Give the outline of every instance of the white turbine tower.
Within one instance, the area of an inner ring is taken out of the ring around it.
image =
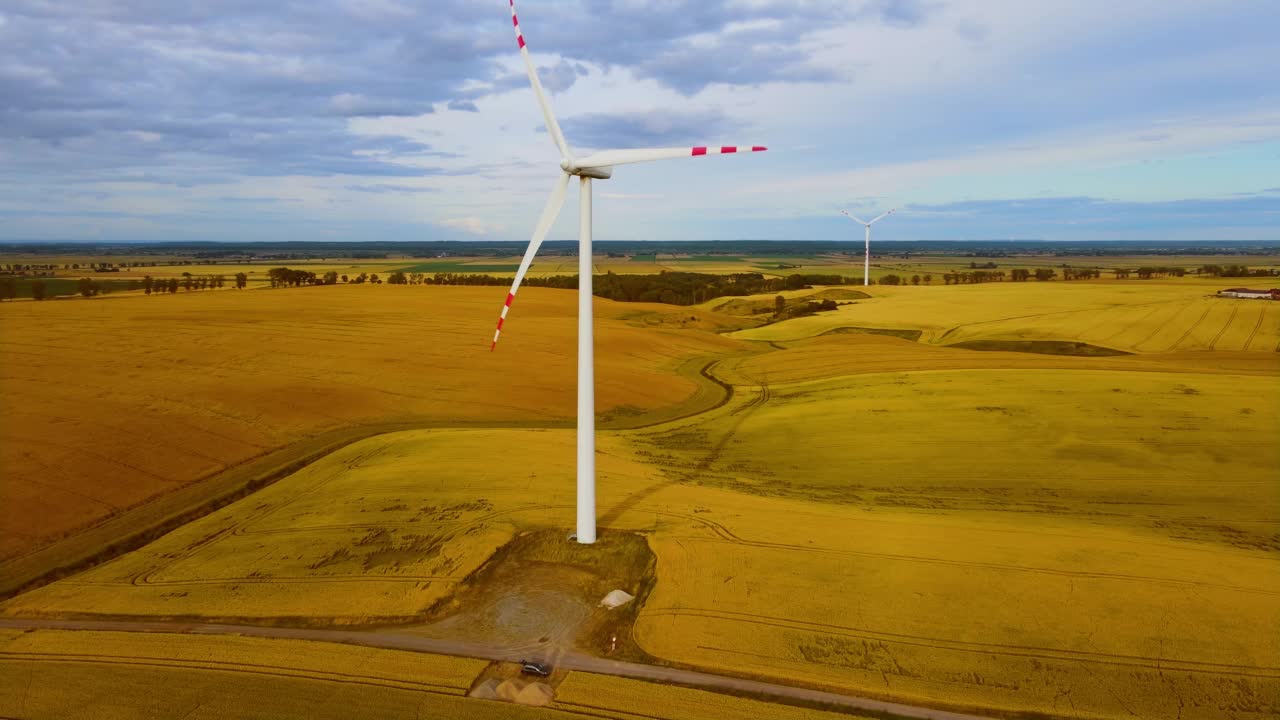
[[[547,130],[560,153],[559,169],[561,173],[539,218],[500,315],[491,348],[495,348],[504,322],[520,285],[548,231],[559,215],[571,175],[580,178],[577,427],[577,541],[585,545],[596,541],[594,431],[595,427],[592,295],[592,179],[609,179],[612,174],[612,166],[673,158],[764,151],[766,147],[707,147],[607,150],[579,158],[574,156],[566,142],[540,82],[520,28],[513,0],[509,0],[516,37],[531,85],[542,112]]]
[[[865,226],[865,243],[864,266],[864,286],[869,285],[869,277],[870,241],[871,225],[892,214],[896,211],[896,207],[884,213],[868,222],[862,220],[842,209],[841,213],[852,220]]]

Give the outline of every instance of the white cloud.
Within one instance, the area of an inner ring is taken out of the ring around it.
[[[628,200],[648,200],[663,199],[665,195],[654,193],[627,193],[605,192],[598,192],[594,196],[605,199]]]
[[[1260,112],[1239,116],[1164,122],[1157,128],[1143,127],[1121,132],[1100,131],[1095,134],[1066,134],[1018,141],[1000,146],[928,160],[883,164],[847,170],[813,173],[755,184],[741,189],[744,193],[765,194],[779,199],[807,197],[809,208],[851,195],[875,193],[899,195],[919,190],[929,182],[940,178],[996,176],[1046,168],[1103,167],[1193,151],[1261,141],[1280,139],[1280,112]]]
[[[474,216],[447,218],[439,221],[440,224],[478,236],[485,236],[503,232],[506,228],[503,224],[490,222]]]

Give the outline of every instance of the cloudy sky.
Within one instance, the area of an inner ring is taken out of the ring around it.
[[[1280,2],[1252,0],[519,0],[521,25],[569,141],[579,154],[595,149],[682,145],[768,145],[769,153],[624,166],[595,189],[597,239],[837,239],[859,235],[837,212],[905,208],[876,229],[880,239],[1280,239],[1280,42]],[[190,4],[165,0],[0,0],[0,240],[348,240],[525,239],[558,174],[558,159],[523,73],[506,0],[224,0]],[[576,238],[575,190],[551,238]]]

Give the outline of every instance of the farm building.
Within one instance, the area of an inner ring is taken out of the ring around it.
[[[1219,291],[1218,295],[1222,297],[1230,297],[1248,299],[1261,299],[1280,300],[1280,289],[1273,289],[1267,290],[1243,288],[1233,288]]]

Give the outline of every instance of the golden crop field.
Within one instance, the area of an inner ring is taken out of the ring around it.
[[[870,373],[820,381],[738,386],[733,402],[717,410],[654,428],[601,434],[600,509],[603,525],[645,532],[658,558],[657,584],[639,616],[635,638],[654,657],[696,666],[931,704],[1104,717],[1175,715],[1182,697],[1185,717],[1265,718],[1280,696],[1280,642],[1255,630],[1280,622],[1280,567],[1276,562],[1276,450],[1269,440],[1280,426],[1276,372],[1200,372],[1188,363],[1165,372],[1106,370],[980,370]],[[359,622],[418,612],[437,599],[505,535],[540,526],[569,527],[572,515],[572,432],[565,430],[419,430],[366,440],[143,549],[73,578],[26,593],[2,605],[5,615],[202,617]],[[522,458],[519,471],[486,466],[486,447]],[[481,498],[486,507],[452,507]]]
[[[727,360],[716,366],[719,376],[736,384],[754,385],[823,380],[839,376],[875,373],[912,373],[949,370],[1099,370],[1123,372],[1145,372],[1192,371],[1200,373],[1273,374],[1280,370],[1280,356],[1258,352],[1220,351],[1210,353],[1191,351],[1167,353],[1085,357],[1043,353],[1000,351],[977,352],[960,348],[928,344],[892,336],[860,333],[835,333],[777,344],[776,351]]]
[[[1274,358],[1199,369],[1196,354],[1159,358],[1124,371],[1121,358],[1040,358],[1050,370],[1000,362],[1012,353],[967,353],[990,357],[986,368],[957,370],[944,367],[966,353],[874,336],[839,336],[847,356],[900,354],[834,367],[819,355],[807,369],[813,380],[768,373],[802,363],[804,347],[748,358],[724,367],[746,397],[724,408],[665,427],[635,432],[637,452],[684,481],[677,506],[703,507],[710,532],[653,537],[661,581],[641,614],[636,638],[652,654],[694,665],[765,674],[918,700],[1058,714],[1174,716],[1184,700],[1204,717],[1266,717],[1280,702],[1280,642],[1254,630],[1280,623],[1280,534],[1279,368]],[[883,366],[931,354],[937,369],[897,370]],[[744,495],[759,496],[753,512]]]
[[[279,447],[336,428],[412,421],[424,425],[507,424],[533,426],[568,422],[574,411],[576,296],[571,292],[533,288],[522,291],[497,352],[488,349],[505,292],[503,288],[385,286],[313,287],[267,291],[117,297],[63,302],[7,303],[0,309],[0,389],[7,407],[0,425],[0,466],[10,469],[0,487],[0,558],[12,557],[85,525]],[[697,398],[704,381],[694,369],[677,371],[689,360],[733,351],[740,344],[696,327],[725,327],[728,317],[668,306],[598,302],[597,408],[639,419],[655,408],[667,412]]]
[[[17,596],[4,605],[6,615],[86,615],[166,617],[194,616],[310,624],[362,624],[403,621],[425,611],[524,527],[566,523],[573,513],[573,431],[486,429],[415,431],[384,435],[357,442],[250,496],[187,525],[149,545],[76,576]],[[497,459],[486,468],[480,459],[506,457],[520,452],[519,469]],[[635,462],[610,467],[607,473],[645,473]]]
[[[1160,353],[1184,350],[1240,350],[1272,352],[1280,348],[1280,309],[1276,303],[1213,297],[1217,290],[1241,284],[1219,281],[1124,281],[1085,283],[997,283],[943,287],[898,287],[874,286],[866,289],[873,298],[835,311],[741,331],[733,336],[741,339],[785,342],[850,329],[882,329],[919,331],[922,342],[942,344],[982,341],[1054,340],[1080,342],[1127,352]]]
[[[314,641],[211,635],[45,630],[27,632],[0,630],[0,716],[58,720],[77,718],[108,720],[148,717],[233,717],[312,718],[389,717],[563,719],[600,716],[665,720],[719,720],[724,717],[768,717],[783,720],[819,720],[852,717],[616,677],[572,673],[558,689],[554,705],[538,709],[466,699],[465,693],[488,663],[478,660]]]
[[[1211,282],[1137,282],[878,287],[840,310],[731,333],[735,316],[774,296],[714,301],[694,309],[598,303],[601,394],[611,387],[613,406],[652,420],[598,433],[599,515],[603,529],[641,533],[656,557],[656,582],[639,609],[632,638],[654,661],[958,710],[1091,718],[1154,717],[1263,719],[1280,710],[1280,638],[1262,630],[1280,626],[1280,357],[1258,349],[1268,331],[1267,308],[1253,340],[1203,346],[1203,336],[1242,334],[1205,294]],[[400,324],[430,323],[423,336],[394,335],[417,352],[369,356],[352,340],[326,354],[329,340],[298,340],[306,348],[272,369],[302,368],[297,388],[335,373],[349,383],[377,357],[396,357],[360,379],[366,392],[400,383],[431,426],[362,439],[114,561],[6,600],[0,614],[12,617],[200,618],[297,625],[397,625],[409,632],[449,604],[456,588],[500,548],[526,530],[571,528],[574,510],[571,354],[573,294],[547,290],[522,294],[513,323],[527,312],[529,333],[513,342],[521,364],[462,349],[465,333],[446,318],[492,315],[485,288],[310,288],[257,295],[336,291],[328,314],[379,312]],[[1094,337],[1069,322],[1047,337],[1019,329],[1079,314],[1140,352],[1131,356],[1083,357],[958,349],[953,342]],[[569,676],[560,699],[635,714],[637,698],[697,691],[611,686],[613,679]],[[704,369],[734,390],[726,403],[707,402],[689,368]],[[690,695],[685,716],[739,713],[725,697]],[[245,311],[238,323],[288,331],[320,320],[299,310],[289,323]],[[473,389],[514,367],[529,367],[518,393]],[[411,372],[448,366],[453,395],[435,395]],[[884,335],[829,331],[851,328],[920,331],[921,343]],[[151,300],[59,303],[67,308],[148,307]],[[210,386],[234,376],[235,366],[205,366]],[[180,299],[194,308],[223,302],[219,293]],[[272,360],[247,351],[238,357],[252,370]],[[471,392],[492,392],[480,408],[466,405]],[[101,378],[129,378],[123,363]],[[1238,300],[1239,314],[1267,303]]]
[[[42,630],[0,640],[0,716],[29,718],[110,720],[143,717],[192,717],[349,718],[356,714],[373,717],[411,717],[489,718],[493,708],[464,698],[471,681],[487,663],[483,661],[299,640],[111,632]],[[548,717],[510,705],[512,718]]]

